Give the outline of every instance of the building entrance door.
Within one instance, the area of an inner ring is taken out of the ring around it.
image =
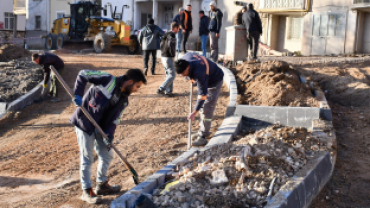
[[[344,54],[345,32],[345,19],[346,17],[344,13],[331,13],[329,14],[314,14],[313,17],[312,41],[311,50],[311,55],[330,55],[334,54],[336,55],[340,54]]]
[[[172,5],[165,5],[164,8],[164,18],[163,29],[166,29],[168,32],[171,28],[171,24],[174,16],[174,6]]]

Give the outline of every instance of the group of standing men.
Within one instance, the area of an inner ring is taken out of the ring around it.
[[[222,24],[222,20],[223,14],[217,7],[216,3],[213,0],[210,4],[211,11],[210,18],[206,16],[203,10],[199,11],[200,22],[199,27],[199,36],[201,40],[203,55],[206,58],[206,48],[208,40],[208,37],[210,37],[210,41],[211,55],[212,60],[216,62],[218,61],[218,42],[220,35],[220,31]],[[183,8],[179,8],[179,13],[173,18],[173,22],[176,22],[180,27],[179,32],[176,37],[177,37],[177,51],[186,53],[187,52],[186,48],[186,44],[188,40],[190,34],[193,30],[193,20],[191,11],[193,6],[187,4],[186,10]],[[182,50],[180,49],[182,44]]]

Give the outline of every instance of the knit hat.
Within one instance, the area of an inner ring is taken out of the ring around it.
[[[210,4],[210,6],[212,6],[217,7],[216,2],[212,1]]]

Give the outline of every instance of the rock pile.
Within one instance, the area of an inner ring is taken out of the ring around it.
[[[317,107],[320,105],[314,97],[309,84],[304,84],[300,82],[297,72],[289,66],[286,62],[278,61],[270,61],[265,63],[251,64],[245,63],[238,66],[232,70],[235,75],[240,95],[238,98],[238,103],[243,104],[265,106],[290,106],[313,107]]]
[[[174,177],[173,182],[169,184],[163,189],[158,189],[154,190],[152,199],[157,206],[162,207],[180,207],[184,208],[191,207],[199,208],[214,207],[218,208],[235,207],[263,207],[267,202],[270,185],[273,183],[270,195],[274,195],[287,181],[291,177],[305,165],[316,152],[321,150],[318,145],[318,139],[304,128],[283,127],[278,125],[274,125],[245,136],[239,135],[238,140],[231,144],[216,145],[195,154],[181,165],[178,170],[170,173]]]
[[[39,83],[40,83],[43,78],[43,71],[41,67],[31,62],[5,62],[0,64],[0,102],[11,102],[30,91]]]

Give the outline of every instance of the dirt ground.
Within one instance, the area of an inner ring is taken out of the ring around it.
[[[238,103],[242,104],[262,106],[286,106],[309,107],[318,107],[319,105],[317,101],[313,95],[309,86],[300,82],[300,80],[296,70],[291,68],[286,62],[278,61],[270,61],[270,62],[251,64],[246,62],[231,69],[236,76],[236,80],[238,88]]]
[[[310,67],[297,69],[302,73],[318,82],[324,91],[331,107],[333,115],[333,122],[336,133],[338,143],[337,158],[335,169],[331,179],[312,204],[311,208],[360,207],[369,207],[370,203],[369,191],[370,183],[370,127],[370,85],[370,71],[369,62],[358,64],[348,64],[333,66]]]
[[[75,108],[66,92],[62,89],[60,95],[61,101],[57,103],[45,102],[29,106],[17,113],[8,115],[5,119],[0,121],[0,207],[109,207],[110,202],[135,186],[130,173],[115,155],[108,174],[111,183],[123,185],[122,191],[118,195],[104,196],[102,205],[92,205],[82,202],[79,198],[82,192],[79,181],[79,152],[74,128],[68,121]],[[174,159],[186,150],[187,134],[187,123],[186,116],[189,111],[189,84],[181,77],[176,78],[173,91],[179,95],[173,98],[160,97],[155,93],[165,76],[161,64],[157,65],[155,76],[148,76],[148,84],[138,93],[131,95],[129,99],[130,104],[124,113],[121,124],[117,128],[115,135],[115,143],[139,174],[142,181]],[[73,87],[78,72],[82,69],[102,70],[115,75],[120,75],[131,68],[142,68],[142,59],[137,56],[132,56],[105,54],[100,56],[59,54],[66,63],[64,78],[70,87]],[[212,132],[215,132],[224,119],[225,108],[229,102],[227,89],[224,85],[215,113],[214,120],[212,124]],[[96,173],[97,158],[92,168],[92,181],[94,185]],[[193,130],[198,129],[198,122],[193,122]]]

